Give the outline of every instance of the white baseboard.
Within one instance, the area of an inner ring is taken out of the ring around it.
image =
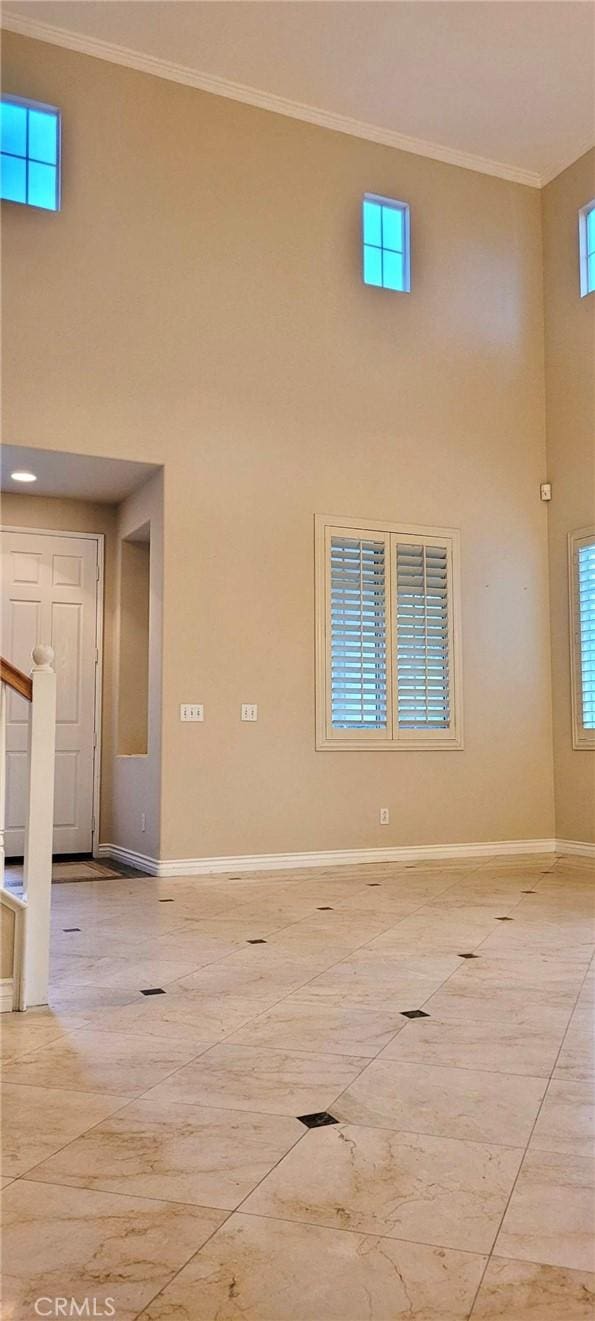
[[[590,858],[595,858],[595,843],[563,840],[558,839],[556,842],[556,852],[565,855],[572,855]]]
[[[162,874],[159,870],[161,864],[158,859],[112,844],[99,844],[94,853],[95,857],[100,858],[105,857],[110,858],[150,875],[158,875]]]
[[[190,876],[227,873],[231,871],[245,872],[340,866],[373,863],[424,861],[555,853],[558,843],[553,839],[490,841],[478,843],[413,846],[256,855],[170,859],[156,859],[109,843],[98,845],[97,857],[110,857],[150,874],[162,877]]]
[[[13,977],[0,980],[0,1013],[9,1012],[13,1011],[14,995]]]

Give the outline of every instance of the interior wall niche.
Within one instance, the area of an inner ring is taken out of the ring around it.
[[[150,523],[146,522],[121,542],[120,577],[119,677],[118,692],[118,754],[123,755],[146,755],[148,751],[149,636],[150,632]]]

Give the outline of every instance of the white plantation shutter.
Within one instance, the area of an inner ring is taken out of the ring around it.
[[[334,729],[385,730],[387,723],[387,549],[384,538],[378,540],[337,535],[330,538],[330,674],[331,724]]]
[[[570,535],[569,541],[571,641],[572,647],[572,707],[573,747],[578,748],[595,748],[595,528],[588,528]]]
[[[585,730],[595,730],[595,541],[578,547],[578,615],[579,616],[582,724]]]
[[[415,543],[396,542],[396,692],[398,727],[402,730],[448,730],[450,723],[449,567],[448,547],[439,545]]]
[[[316,743],[317,749],[421,749],[462,747],[459,600],[459,543],[457,530],[360,523],[355,519],[340,521],[322,516],[316,517],[317,635]]]

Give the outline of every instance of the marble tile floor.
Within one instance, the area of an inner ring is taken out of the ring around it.
[[[127,878],[53,887],[52,984],[48,1009],[2,1016],[4,1313],[7,1321],[30,1321],[38,1299],[66,1298],[117,1321],[490,1321],[592,1321],[595,1305],[594,1033],[595,869],[589,861],[550,855],[179,879]]]

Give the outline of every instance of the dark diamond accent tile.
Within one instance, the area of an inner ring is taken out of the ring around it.
[[[267,943],[267,941],[263,938],[253,938],[255,939],[250,939],[246,942],[255,945],[253,944]]]
[[[316,1128],[339,1123],[339,1121],[328,1112],[324,1111],[296,1117],[308,1128]]]
[[[140,993],[146,996],[158,995],[166,993],[163,988],[157,988],[152,988],[142,989]]]
[[[499,917],[495,920],[504,921],[509,921],[514,920],[510,917],[508,916],[501,916],[503,917]]]
[[[457,956],[464,959],[474,959],[480,957],[473,953],[461,953]]]
[[[65,928],[62,930],[66,933],[69,933],[80,932],[81,929],[77,927],[72,927],[74,928]]]
[[[317,910],[318,911],[334,911],[332,907],[333,906],[319,906]]]
[[[401,1011],[401,1015],[406,1017],[410,1019],[414,1019],[426,1017],[431,1016],[424,1011],[420,1010],[413,1010],[411,1011]]]

